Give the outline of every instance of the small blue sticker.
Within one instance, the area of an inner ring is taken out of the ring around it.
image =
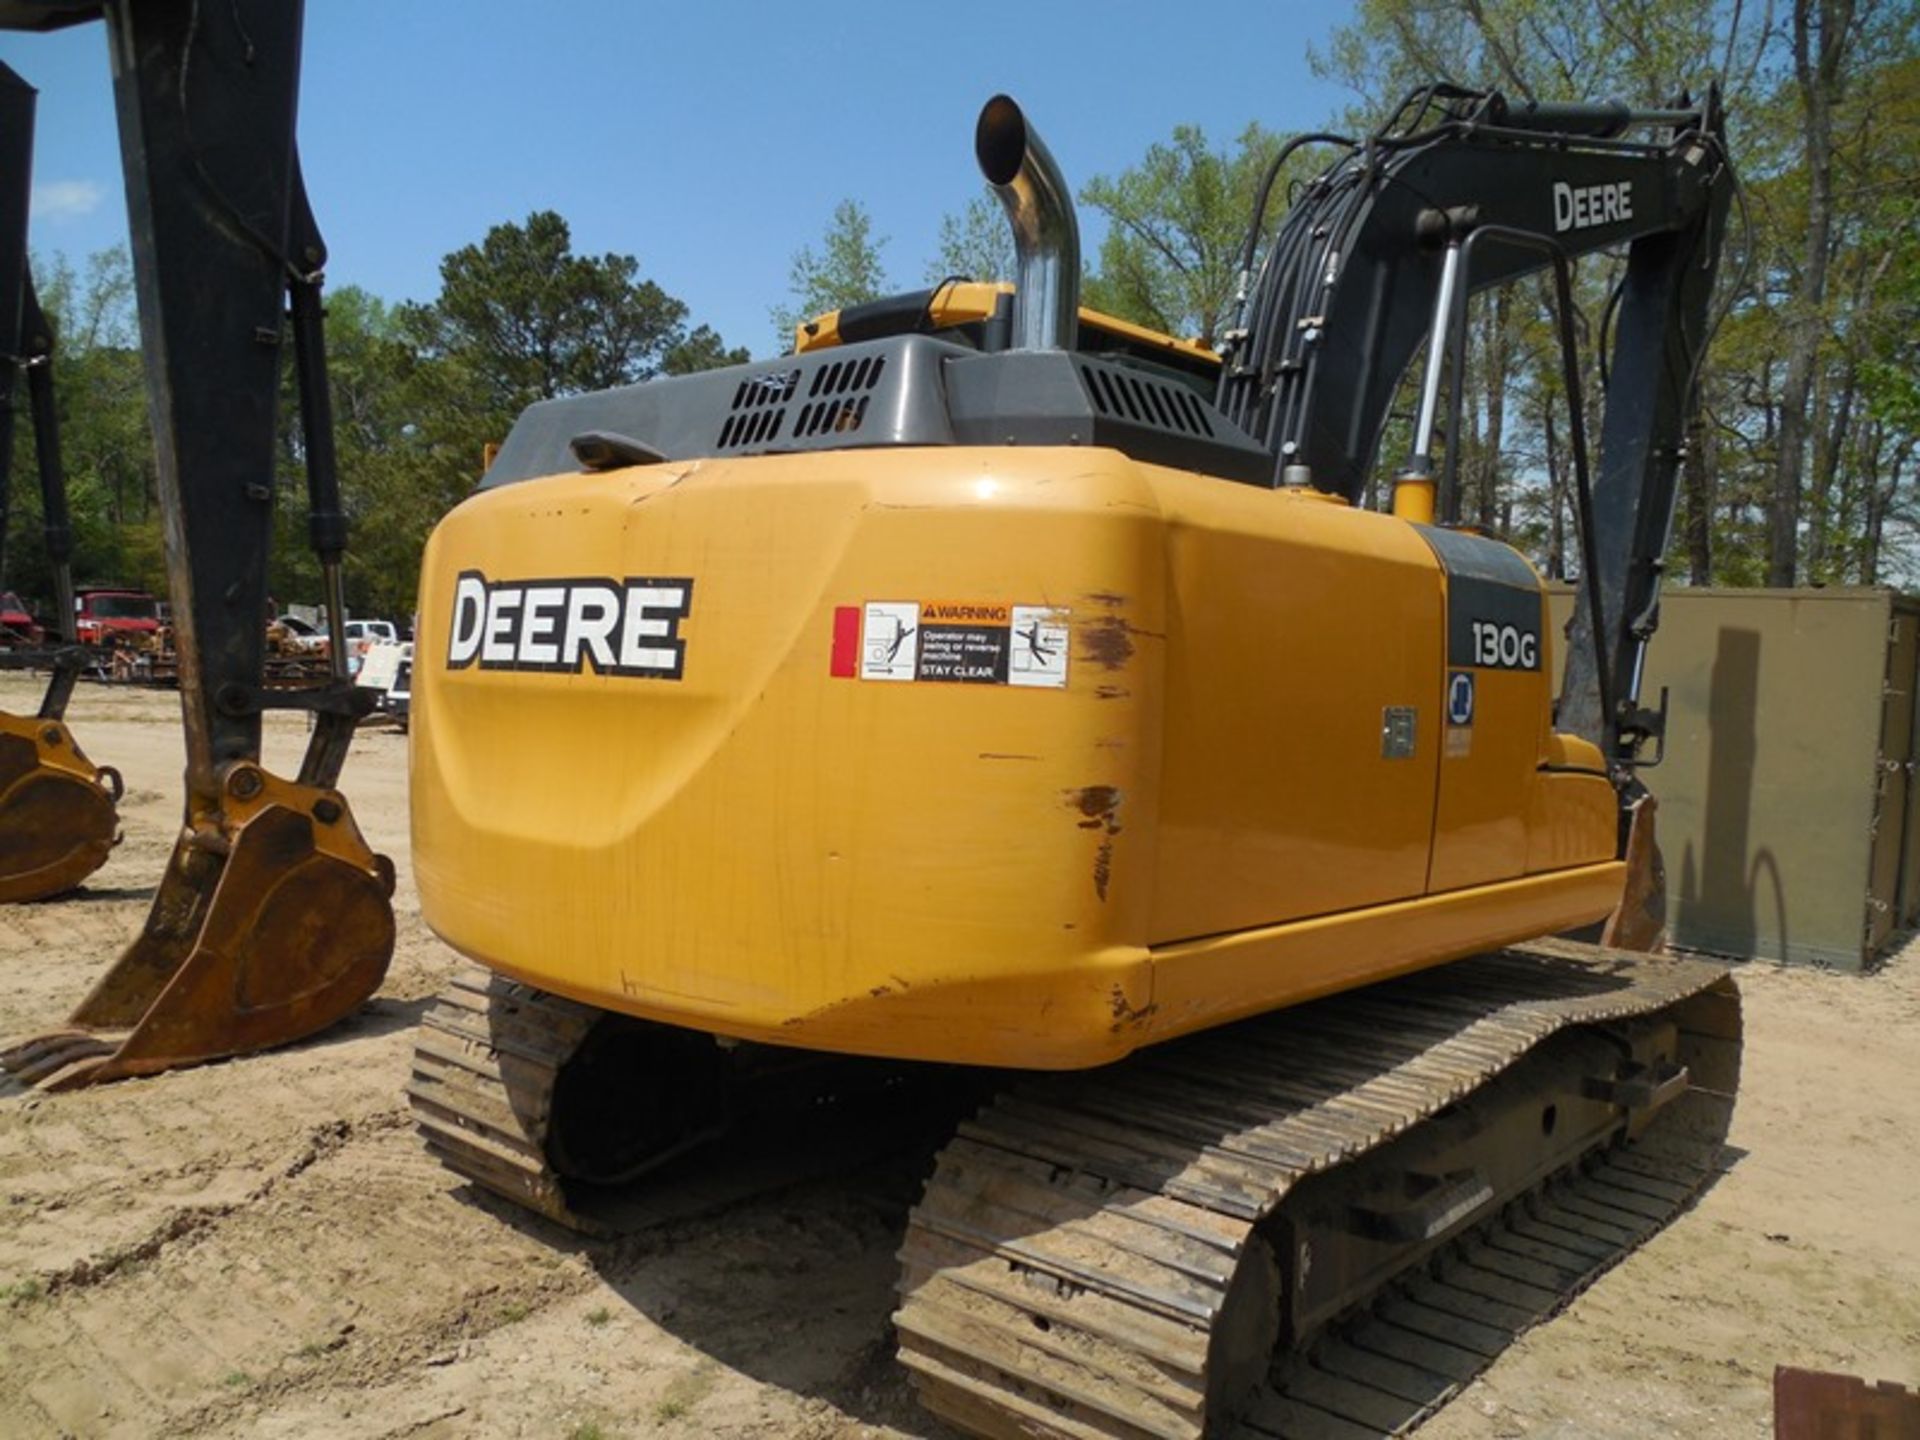
[[[1447,704],[1448,724],[1455,726],[1467,726],[1473,722],[1475,699],[1475,680],[1473,674],[1467,671],[1452,671],[1450,677]]]

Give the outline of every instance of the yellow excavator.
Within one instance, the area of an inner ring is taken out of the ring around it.
[[[187,754],[185,820],[143,928],[57,1031],[0,1046],[0,1072],[22,1083],[62,1090],[247,1052],[310,1035],[354,1011],[381,982],[393,947],[392,864],[367,846],[336,783],[357,720],[370,700],[346,676],[340,570],[345,544],[324,363],[320,290],[326,253],[305,199],[293,137],[302,13],[298,5],[238,4],[205,10],[191,0],[0,0],[0,30],[42,30],[105,18],[125,165],[134,269],[165,535]],[[0,717],[0,902],[40,898],[72,887],[99,865],[113,839],[116,781],[82,757],[61,719],[80,653],[70,643],[50,658],[54,678],[38,717]],[[263,637],[280,387],[288,348],[298,375],[312,542],[321,560],[335,661],[331,683],[303,692],[267,688]],[[25,225],[34,92],[9,70],[0,83],[0,337],[22,335],[38,432],[50,554],[63,569],[69,546],[52,440],[47,332],[25,282]],[[261,713],[270,708],[307,709],[316,720],[298,775],[284,779],[261,767]],[[60,594],[61,626],[73,626],[71,594]],[[0,398],[11,402],[11,362]]]
[[[1382,1434],[1441,1402],[1535,1314],[1683,1205],[1710,1173],[1739,1074],[1739,999],[1721,968],[1654,953],[1662,889],[1640,764],[1663,724],[1639,699],[1679,459],[1733,182],[1717,95],[1660,109],[1512,103],[1499,94],[1432,84],[1334,155],[1260,254],[1265,192],[1249,225],[1240,313],[1217,354],[1080,310],[1078,231],[1064,180],[1016,104],[996,97],[977,124],[976,158],[1007,208],[1020,258],[1011,288],[954,284],[821,318],[790,357],[533,406],[426,552],[414,673],[412,846],[425,918],[477,967],[422,1022],[409,1091],[427,1144],[472,1183],[584,1229],[623,1183],[670,1190],[742,1120],[956,1067],[1004,1082],[944,1147],[907,1226],[897,1319],[901,1356],[927,1406],[971,1434],[1088,1437]],[[335,785],[357,706],[345,681],[293,698],[262,686],[261,627],[280,350],[295,350],[312,523],[337,628],[344,527],[333,469],[318,302],[323,253],[292,143],[302,7],[294,0],[0,0],[0,27],[40,29],[105,15],[115,71],[187,723],[187,820],[144,932],[63,1031],[0,1054],[13,1075],[57,1089],[258,1048],[335,1020],[377,985],[392,945],[391,866],[369,850]],[[1569,396],[1580,395],[1567,276],[1576,255],[1624,246],[1597,476],[1590,478],[1578,406],[1569,417],[1583,589],[1563,648],[1526,559],[1456,521],[1467,299],[1477,288],[1551,275]],[[261,710],[290,703],[317,716],[301,773],[283,780],[259,765]],[[1377,466],[1396,393],[1426,342],[1405,467]],[[1605,943],[1545,938],[1600,925]]]
[[[533,405],[427,547],[421,580],[412,745],[413,857],[425,919],[479,968],[424,1019],[409,1093],[428,1145],[471,1182],[584,1229],[611,1186],[639,1175],[670,1191],[682,1156],[755,1109],[807,1093],[807,1055],[1000,1069],[1005,1087],[941,1152],[902,1249],[900,1353],[928,1407],[973,1434],[1081,1437],[1379,1433],[1411,1421],[1484,1363],[1529,1300],[1560,1295],[1694,1193],[1724,1132],[1738,1071],[1739,1000],[1720,968],[1656,954],[1662,894],[1641,750],[1664,743],[1639,684],[1733,178],[1717,95],[1660,109],[1536,104],[1435,84],[1334,156],[1259,255],[1265,193],[1250,224],[1238,317],[1218,354],[1080,309],[1078,229],[1063,177],[1015,102],[997,96],[978,117],[976,159],[1009,214],[1019,261],[1011,287],[955,283],[822,316],[782,359]],[[1567,395],[1581,395],[1568,272],[1574,256],[1624,246],[1597,477],[1577,404],[1570,418],[1582,590],[1563,647],[1535,569],[1509,545],[1456,522],[1468,295],[1531,274],[1552,277]],[[1375,478],[1395,396],[1425,342],[1406,466]],[[1543,939],[1593,926],[1606,944]]]

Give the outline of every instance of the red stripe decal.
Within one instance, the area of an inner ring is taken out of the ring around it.
[[[851,678],[856,676],[860,626],[860,608],[856,606],[837,606],[834,611],[833,638],[830,673],[832,677]]]

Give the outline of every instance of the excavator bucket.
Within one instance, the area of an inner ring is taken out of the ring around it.
[[[1664,862],[1655,835],[1656,799],[1650,794],[1644,794],[1633,804],[1624,858],[1627,868],[1622,898],[1606,922],[1600,943],[1612,948],[1658,954],[1665,949],[1667,889]]]
[[[0,714],[0,903],[40,900],[73,889],[103,864],[118,838],[115,806],[124,791],[119,774],[109,767],[97,767],[86,758],[62,720]]]
[[[396,938],[390,902],[395,880],[390,860],[371,851],[338,791],[278,779],[249,762],[235,762],[225,773],[226,800],[219,822],[201,821],[182,832],[141,933],[74,1012],[67,1028],[0,1050],[0,1070],[42,1089],[71,1089],[275,1047],[315,1033],[348,1015],[379,986]]]

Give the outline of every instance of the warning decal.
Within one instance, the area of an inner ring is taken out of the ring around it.
[[[862,631],[860,677],[866,680],[887,680],[910,681],[914,679],[920,627],[919,606],[912,602],[869,602],[865,607]]]
[[[1064,688],[1067,680],[1069,635],[1068,612],[1062,608],[989,602],[927,601],[869,601],[859,610],[858,675],[862,679]],[[837,610],[832,674],[850,675],[854,669],[846,660],[848,606]]]
[[[921,605],[922,633],[917,675],[920,680],[992,684],[1007,684],[1010,643],[1011,607],[1005,605],[931,602]]]
[[[1013,646],[1009,679],[1010,683],[1024,686],[1062,688],[1066,682],[1069,633],[1067,610],[1047,607],[1015,606],[1012,610],[1012,630]]]

